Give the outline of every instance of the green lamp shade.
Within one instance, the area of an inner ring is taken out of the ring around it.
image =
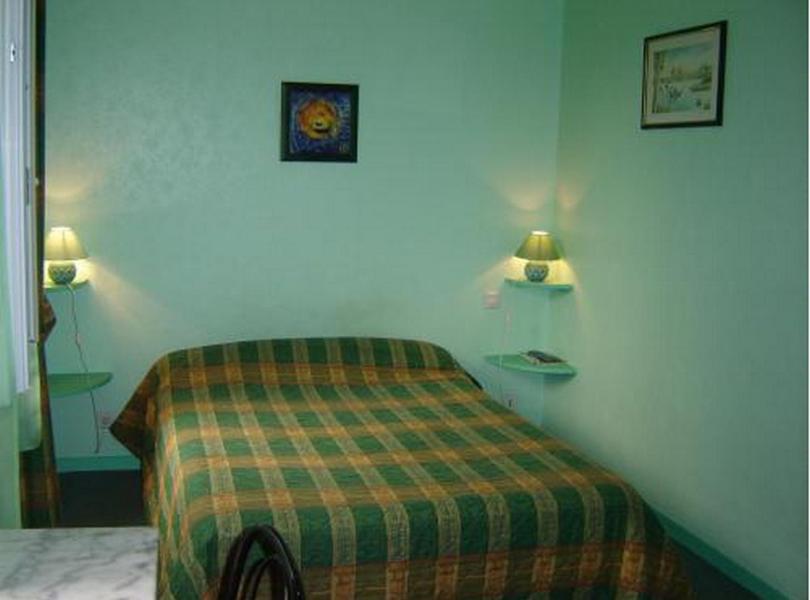
[[[52,227],[46,237],[44,248],[45,259],[49,261],[48,274],[53,282],[60,285],[67,285],[73,282],[77,271],[74,261],[86,258],[87,254],[76,234],[70,227]]]
[[[46,238],[44,252],[46,260],[53,261],[67,261],[78,260],[87,258],[87,255],[78,237],[70,227],[54,227],[49,230]]]
[[[559,256],[556,246],[551,235],[544,231],[532,231],[515,253],[514,256],[528,261],[524,268],[524,272],[528,281],[534,282],[538,283],[544,281],[549,271],[548,261],[557,260]]]
[[[532,261],[545,261],[556,260],[560,258],[557,248],[552,237],[548,232],[542,231],[532,231],[515,253],[515,257]]]

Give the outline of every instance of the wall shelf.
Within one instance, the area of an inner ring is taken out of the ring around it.
[[[73,282],[70,286],[61,284],[57,284],[50,282],[43,283],[43,287],[46,292],[64,292],[69,291],[68,288],[71,287],[75,290],[75,289],[83,287],[88,284],[88,280],[79,281]]]
[[[108,372],[91,372],[87,373],[54,373],[47,376],[50,397],[55,398],[69,396],[84,393],[102,386],[108,383],[112,378],[112,373]]]
[[[542,290],[566,292],[573,289],[573,284],[568,283],[550,282],[535,282],[524,279],[505,278],[505,281],[509,284],[516,287],[542,289]]]
[[[574,376],[577,372],[576,368],[566,362],[556,363],[535,364],[525,359],[519,354],[505,354],[501,355],[488,355],[484,357],[486,362],[497,367],[501,367],[508,370],[527,372],[546,375],[567,376]]]

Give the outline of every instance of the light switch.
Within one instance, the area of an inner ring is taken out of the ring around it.
[[[483,299],[483,304],[485,309],[496,309],[500,307],[501,299],[501,294],[499,290],[490,290],[484,292]]]

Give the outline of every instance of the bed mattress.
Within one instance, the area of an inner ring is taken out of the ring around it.
[[[148,517],[160,529],[159,596],[177,599],[214,597],[229,545],[245,526],[271,523],[286,540],[301,571],[308,598],[538,598],[577,597],[678,598],[691,595],[673,546],[650,509],[626,482],[488,397],[444,349],[425,342],[369,338],[313,338],[238,342],[182,350],[165,355],[153,365],[112,427],[113,434],[142,461]]]

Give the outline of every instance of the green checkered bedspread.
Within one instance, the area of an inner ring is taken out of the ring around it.
[[[366,338],[319,338],[240,342],[175,351],[156,361],[111,429],[116,437],[142,460],[148,515],[161,532],[159,590],[161,598],[213,598],[230,543],[245,526],[270,523],[285,537],[301,570],[308,598],[672,598],[690,596],[674,549],[648,507],[625,482],[494,401],[478,388],[445,350],[425,342]]]

